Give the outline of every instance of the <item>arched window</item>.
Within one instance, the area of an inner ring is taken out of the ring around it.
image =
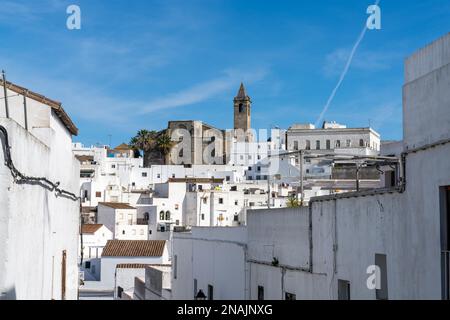
[[[164,220],[169,221],[170,219],[170,215],[171,215],[170,211],[166,211],[165,216],[166,219]]]
[[[242,103],[240,104],[239,105],[239,113],[245,112],[244,111],[244,107]]]
[[[160,214],[160,220],[165,220],[165,215],[164,211],[161,211]]]
[[[364,147],[364,140],[362,139],[360,139],[360,144],[359,142],[360,146],[360,147]]]

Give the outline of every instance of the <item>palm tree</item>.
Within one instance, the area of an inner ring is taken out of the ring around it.
[[[295,208],[300,207],[300,203],[296,196],[293,196],[289,197],[289,198],[287,202],[287,207],[290,208]]]
[[[157,139],[156,144],[157,149],[161,152],[165,159],[169,156],[170,159],[170,153],[175,143],[174,143],[169,135],[165,132],[161,134],[160,134]],[[166,164],[170,163],[167,159]]]
[[[148,153],[156,148],[156,144],[157,138],[158,133],[155,131],[151,131],[143,129],[144,130],[139,130],[136,135],[132,138],[130,142],[130,146],[136,151],[138,151],[142,150],[144,154],[144,162],[146,158],[147,160]]]

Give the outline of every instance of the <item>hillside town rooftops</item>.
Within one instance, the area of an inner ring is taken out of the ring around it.
[[[164,251],[166,243],[166,240],[109,240],[106,245],[102,253],[102,257],[159,257],[163,256]]]

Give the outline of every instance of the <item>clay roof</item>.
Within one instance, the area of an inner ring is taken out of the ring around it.
[[[159,257],[163,255],[166,242],[165,240],[109,240],[106,245],[102,253],[102,257]]]
[[[224,179],[222,178],[170,178],[169,177],[168,182],[179,183],[223,183]]]
[[[172,265],[168,264],[118,264],[116,267],[116,268],[121,269],[142,269],[148,267],[154,266],[161,267],[169,267]]]
[[[48,98],[42,95],[29,90],[25,88],[12,83],[6,80],[6,88],[21,95],[25,95],[29,98],[41,103],[45,104],[49,106],[54,110],[56,114],[61,120],[65,126],[72,135],[78,135],[78,129],[63,108],[61,102],[56,101]],[[3,86],[3,81],[4,80],[0,79],[0,85]]]
[[[132,150],[130,146],[124,143],[121,144],[113,149],[115,150],[119,150],[123,151],[124,150],[129,151],[127,150]]]
[[[103,225],[101,224],[83,224],[81,229],[83,234],[93,234],[100,229]]]
[[[94,159],[94,157],[93,156],[85,155],[75,155],[75,158],[79,160],[80,162],[84,162],[88,161],[92,162]]]
[[[112,208],[117,209],[135,209],[135,207],[133,207],[126,203],[122,203],[106,202],[100,202],[99,205],[101,205]]]

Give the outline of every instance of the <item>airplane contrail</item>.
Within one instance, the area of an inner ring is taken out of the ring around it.
[[[358,48],[366,33],[367,29],[367,24],[365,23],[364,27],[353,47],[344,69],[340,77],[338,82],[327,101],[327,102],[319,116],[315,124],[316,127],[320,126],[320,124],[322,121],[324,116],[328,110],[336,94],[347,74],[355,54]],[[380,4],[380,0],[377,0],[375,4],[376,5]]]

